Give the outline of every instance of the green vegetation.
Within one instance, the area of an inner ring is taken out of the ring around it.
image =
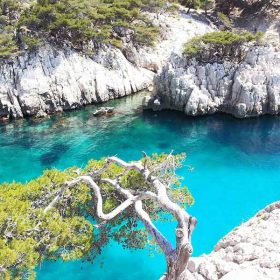
[[[274,9],[278,9],[277,4],[278,6],[278,1],[276,0],[247,0],[215,0],[216,2],[216,9],[221,12],[227,15],[228,15],[236,9],[240,9],[242,11],[246,13],[255,14],[253,13],[258,13],[264,9],[269,11],[271,8]]]
[[[239,45],[245,42],[256,41],[260,40],[263,34],[260,32],[253,34],[249,32],[243,32],[239,34],[233,32],[225,31],[221,31],[215,32],[208,33],[204,35],[196,37],[192,39],[185,44],[184,53],[185,55],[192,56],[198,55],[198,54],[207,49],[211,49],[215,50],[219,47],[224,47],[232,45]]]
[[[203,8],[206,12],[213,0],[173,0],[169,1],[165,0],[39,0],[35,1],[29,0],[0,0],[0,57],[8,57],[18,52],[22,49],[31,48],[36,48],[42,41],[46,40],[56,44],[67,44],[79,50],[89,53],[93,51],[88,48],[89,42],[93,42],[96,47],[100,43],[110,44],[122,49],[123,39],[128,33],[129,39],[136,45],[153,45],[159,34],[159,28],[153,24],[151,19],[144,12],[152,12],[159,13],[163,11],[175,12],[177,2],[190,8]]]
[[[112,163],[104,170],[105,160],[90,161],[85,169],[71,168],[65,171],[51,170],[45,171],[41,177],[26,184],[12,183],[5,183],[0,186],[0,279],[35,279],[34,268],[44,260],[53,260],[62,259],[66,261],[73,259],[93,260],[96,256],[102,252],[102,248],[108,244],[109,240],[115,240],[127,248],[140,249],[149,244],[154,244],[148,237],[148,235],[137,218],[134,207],[128,208],[119,215],[98,228],[92,225],[100,222],[95,212],[96,200],[89,186],[81,182],[71,186],[65,184],[78,176],[88,174],[96,174],[93,172],[99,171],[98,175],[95,180],[100,188],[103,199],[103,212],[108,213],[125,200],[110,184],[101,182],[101,178],[119,179],[122,188],[138,191],[152,190],[150,186],[137,171],[126,171],[118,165]],[[193,200],[187,188],[180,186],[180,178],[174,175],[174,170],[182,165],[184,155],[173,156],[174,169],[165,168],[166,173],[162,174],[162,164],[167,160],[167,155],[155,155],[148,158],[146,162],[148,167],[153,170],[157,170],[154,175],[161,176],[162,180],[167,181],[172,184],[168,191],[173,200],[184,207],[188,204],[192,204]],[[167,221],[168,217],[152,200],[143,201],[144,208],[154,220]],[[60,192],[60,199],[48,212],[44,211]]]
[[[24,35],[21,37],[21,41],[28,46],[29,49],[31,49],[35,48],[41,44],[42,42],[43,41],[39,38],[34,37],[26,35]]]
[[[18,0],[0,0],[0,57],[8,57],[12,54],[17,52],[18,50],[18,45],[17,45],[14,33],[14,29],[13,25],[15,24],[16,20],[15,13],[21,9],[20,1]]]
[[[22,48],[33,48],[39,45],[44,40],[48,40],[57,44],[62,44],[66,43],[71,46],[80,50],[85,50],[88,42],[111,44],[121,49],[122,45],[122,38],[124,35],[121,30],[125,31],[130,30],[130,39],[137,45],[152,45],[159,34],[158,29],[144,13],[144,11],[148,11],[157,12],[165,6],[167,1],[159,0],[71,0],[39,0],[35,1],[19,0],[0,0],[0,57],[7,57],[18,52]]]
[[[39,1],[23,13],[18,23],[19,26],[25,26],[32,31],[38,36],[49,36],[59,42],[68,42],[72,43],[74,47],[82,47],[87,41],[92,40],[99,42],[110,43],[120,47],[122,34],[118,34],[119,27],[132,29],[135,33],[132,39],[141,45],[142,41],[137,41],[139,34],[145,30],[146,34],[153,33],[155,28],[145,15],[141,12],[145,5],[144,1],[126,0],[128,1],[114,0],[100,0],[96,1],[92,0],[84,0],[80,1],[74,0],[37,0]]]
[[[205,11],[205,13],[212,7],[215,1],[213,0],[179,0],[179,3],[184,6],[188,8],[190,10],[191,8],[196,9],[201,9]]]
[[[214,0],[200,0],[200,5],[199,3],[200,8],[204,10],[205,14],[207,14],[207,11],[212,8],[214,7]]]
[[[12,34],[8,33],[4,33],[0,34],[0,57],[8,57],[12,54],[16,53],[18,51],[18,47],[13,39],[13,38]]]
[[[230,18],[226,15],[221,12],[218,12],[217,14],[219,19],[222,21],[226,28],[231,29],[233,26],[233,24]]]

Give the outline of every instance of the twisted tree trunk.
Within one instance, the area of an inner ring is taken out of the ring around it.
[[[153,170],[148,169],[146,159],[143,164],[141,161],[128,163],[116,157],[108,158],[103,168],[93,173],[83,176],[78,177],[70,182],[65,183],[58,194],[45,209],[44,213],[48,212],[51,208],[55,207],[57,203],[63,196],[66,189],[74,186],[81,182],[86,183],[90,188],[95,201],[95,210],[98,221],[102,222],[95,227],[99,227],[103,224],[119,215],[129,207],[134,204],[135,212],[143,223],[146,229],[160,247],[165,255],[167,266],[167,271],[163,279],[168,280],[177,280],[178,278],[186,268],[189,259],[192,253],[191,238],[192,233],[197,222],[195,218],[190,216],[185,209],[181,207],[170,199],[167,191],[168,187],[162,182],[161,178],[155,175],[158,171],[164,169],[169,165],[175,164],[171,154],[167,158],[167,162],[157,167]],[[158,229],[152,221],[148,213],[144,210],[142,200],[152,200],[158,204],[162,209],[169,213],[177,220],[178,224],[176,230],[176,248],[173,248],[171,243]],[[114,163],[122,167],[127,171],[132,170],[139,172],[147,184],[153,191],[130,190],[122,187],[120,183],[120,175],[115,179],[105,178],[101,178],[101,174],[109,167],[110,163]],[[123,196],[124,199],[121,204],[109,213],[103,213],[103,200],[98,183],[107,183],[114,187],[116,192]]]
[[[177,228],[176,233],[176,241],[177,247],[170,255],[166,255],[167,267],[167,272],[165,276],[164,280],[175,280],[179,278],[179,277],[184,271],[185,270],[193,250],[192,251],[191,240],[191,233],[193,230],[197,222],[195,218],[190,217],[190,218],[187,222],[186,220],[186,225],[188,229],[187,232],[186,230],[181,228]]]

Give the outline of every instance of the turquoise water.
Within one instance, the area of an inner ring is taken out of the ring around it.
[[[143,150],[150,154],[156,152],[169,152],[173,149],[177,152],[186,152],[188,156],[185,169],[180,170],[196,201],[189,211],[198,218],[199,223],[193,235],[194,255],[210,252],[217,241],[233,228],[253,215],[260,209],[273,201],[280,200],[280,117],[263,117],[258,119],[238,120],[228,116],[220,115],[197,118],[189,118],[180,113],[170,112],[155,113],[138,110],[142,98],[141,94],[108,103],[117,107],[117,114],[108,118],[96,119],[90,115],[96,108],[91,106],[79,111],[64,113],[45,120],[23,120],[0,125],[0,181],[25,181],[39,176],[44,169],[54,167],[62,169],[75,165],[82,168],[89,159],[116,154],[127,160],[140,158]],[[93,264],[77,262],[65,263],[44,263],[38,270],[38,280],[63,279],[80,280],[84,279],[121,280],[156,279],[165,269],[163,255],[149,256],[150,251],[128,251],[113,243],[110,247],[106,248],[102,256]],[[174,232],[172,224],[159,225],[165,233],[172,238]],[[188,165],[194,167],[194,171],[190,173]]]

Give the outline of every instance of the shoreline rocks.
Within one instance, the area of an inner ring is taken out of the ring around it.
[[[259,212],[251,219],[233,230],[221,240],[217,244],[213,252],[209,254],[191,258],[188,267],[178,280],[268,280],[279,280],[280,274],[280,201],[279,201],[268,206]]]
[[[125,37],[123,50],[107,46],[101,46],[94,54],[86,55],[69,48],[60,49],[48,44],[41,47],[36,51],[28,52],[0,63],[0,118],[42,117],[58,112],[80,108],[89,104],[95,104],[118,98],[144,90],[153,88],[153,98],[143,100],[144,108],[156,110],[169,109],[182,111],[187,115],[193,116],[211,114],[218,112],[227,113],[239,118],[253,117],[265,114],[280,114],[280,51],[277,44],[268,44],[261,46],[252,45],[244,46],[241,57],[238,49],[231,48],[229,52],[239,59],[208,59],[209,53],[201,60],[187,58],[182,55],[184,43],[192,38],[216,30],[210,22],[204,22],[202,16],[188,14],[182,7],[178,15],[162,14],[158,16],[150,14],[154,19],[155,23],[162,30],[161,39],[154,48],[148,47],[136,48],[131,42],[129,33],[117,29]],[[272,32],[269,28],[267,37]]]

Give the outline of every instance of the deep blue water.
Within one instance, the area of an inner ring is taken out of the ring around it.
[[[82,168],[89,159],[102,157],[116,154],[127,160],[137,159],[141,157],[141,150],[150,154],[156,152],[186,152],[188,156],[186,167],[180,170],[196,201],[189,211],[198,218],[199,223],[193,235],[194,255],[210,252],[219,239],[233,228],[253,215],[267,204],[280,199],[280,118],[267,116],[256,119],[238,120],[226,115],[219,115],[195,118],[190,118],[175,112],[164,112],[158,113],[144,112],[136,109],[141,102],[141,95],[120,99],[109,104],[117,107],[117,113],[114,117],[96,119],[90,115],[96,108],[91,106],[79,111],[65,113],[43,120],[23,120],[0,125],[0,181],[25,181],[39,176],[44,169],[54,167],[62,169],[75,165]],[[65,263],[45,263],[38,270],[38,280],[62,279],[79,280],[85,279],[120,280],[156,279],[165,269],[164,259],[162,255],[149,256],[150,251],[128,251],[113,243],[94,264],[77,262]],[[173,236],[174,231],[172,223],[160,226],[169,236]],[[194,171],[190,173],[188,165],[194,167]]]

